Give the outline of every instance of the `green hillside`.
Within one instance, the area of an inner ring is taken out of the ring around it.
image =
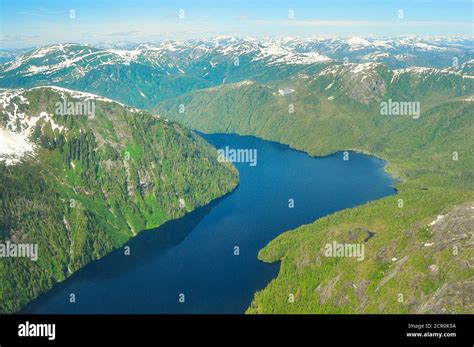
[[[259,259],[268,262],[281,261],[280,274],[266,288],[256,294],[248,313],[314,313],[363,312],[386,313],[427,312],[474,312],[472,299],[474,271],[469,262],[474,253],[472,245],[474,200],[474,111],[472,100],[474,89],[472,77],[435,69],[392,71],[380,64],[330,66],[320,71],[308,71],[278,82],[266,85],[249,82],[198,91],[161,103],[157,109],[172,119],[204,132],[226,132],[255,135],[262,138],[281,142],[314,155],[325,155],[341,150],[355,150],[379,156],[388,161],[387,171],[400,180],[397,186],[398,194],[351,209],[342,211],[281,235],[260,252]],[[335,241],[342,243],[365,243],[365,260],[360,262],[353,258],[328,258],[323,255],[324,246]],[[420,102],[420,115],[381,115],[381,103],[390,99],[397,102]],[[441,214],[442,221],[429,226]],[[185,113],[179,113],[180,104],[185,105]],[[375,235],[366,241],[369,232]]]
[[[229,164],[222,164],[217,161],[214,149],[199,137],[177,124],[114,102],[86,94],[45,87],[23,91],[19,90],[3,92],[0,110],[0,130],[10,134],[27,133],[36,149],[11,166],[0,160],[0,242],[37,243],[39,255],[37,262],[24,258],[4,258],[0,263],[0,312],[15,312],[23,305],[86,264],[103,256],[142,230],[159,226],[166,221],[180,216],[232,190],[238,182],[238,172]],[[56,114],[56,102],[74,102],[91,101],[95,103],[95,117]]]

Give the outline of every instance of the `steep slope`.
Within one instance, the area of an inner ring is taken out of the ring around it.
[[[267,84],[249,81],[197,91],[161,103],[156,110],[181,123],[205,132],[231,132],[254,135],[267,139],[275,140],[306,151],[313,155],[324,155],[342,149],[356,148],[374,153],[380,153],[386,145],[385,142],[397,135],[401,145],[408,150],[423,145],[419,138],[404,136],[405,131],[421,130],[433,121],[429,114],[442,105],[445,110],[468,109],[471,104],[467,101],[474,93],[473,76],[452,71],[426,68],[412,68],[400,70],[391,70],[379,63],[359,64],[329,64],[310,67],[284,80]],[[419,114],[405,115],[381,115],[381,103],[390,101],[397,103],[406,102],[419,106]]]
[[[470,264],[474,251],[471,226],[474,196],[474,118],[472,76],[458,71],[416,68],[393,71],[378,63],[362,64],[330,65],[318,70],[303,71],[289,79],[266,85],[250,81],[243,83],[198,91],[161,103],[158,109],[173,119],[205,132],[234,132],[253,135],[285,143],[314,155],[326,155],[336,151],[350,149],[370,153],[388,160],[387,170],[401,181],[397,184],[398,194],[352,209],[345,210],[281,235],[260,252],[259,259],[269,262],[282,261],[278,277],[256,295],[248,313],[331,313],[365,312],[382,313],[419,312],[474,312],[472,293],[474,270]],[[361,262],[353,257],[325,257],[325,246],[334,242],[345,245],[365,245],[365,257]],[[382,105],[390,101],[419,103],[419,114],[382,114]],[[185,113],[179,113],[179,104],[185,105]],[[441,220],[445,221],[443,228],[436,229]]]
[[[2,91],[0,97],[0,236],[1,244],[38,244],[38,261],[22,257],[5,257],[0,262],[0,312],[12,312],[88,263],[103,256],[143,229],[155,227],[170,219],[178,217],[232,190],[237,183],[238,173],[231,165],[219,163],[214,149],[199,137],[175,123],[94,95],[52,87],[40,87],[27,90],[22,89]]]
[[[321,219],[311,224],[281,235],[260,252],[259,259],[268,262],[281,261],[280,274],[266,288],[256,294],[247,313],[474,313],[474,271],[472,267],[473,247],[474,194],[429,188],[428,191],[404,192],[398,197],[390,197],[352,209],[339,212]],[[364,245],[364,256],[362,262],[353,257],[326,257],[326,247],[335,243],[342,245]],[[404,209],[397,206],[399,197],[406,201]],[[445,208],[446,204],[458,206]]]

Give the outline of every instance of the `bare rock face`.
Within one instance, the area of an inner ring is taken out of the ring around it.
[[[420,313],[444,313],[467,312],[474,312],[474,258],[472,258],[474,242],[474,202],[470,202],[456,207],[447,213],[437,216],[429,225],[431,231],[433,235],[429,243],[423,246],[434,252],[439,252],[448,249],[452,252],[453,258],[457,260],[453,262],[451,271],[467,271],[471,273],[471,276],[465,280],[457,282],[448,282],[439,287],[433,294],[417,306],[415,312]],[[431,276],[436,276],[440,270],[437,264],[432,264],[428,269]]]
[[[448,247],[460,246],[461,242],[466,247],[474,247],[474,202],[471,202],[457,207],[445,215],[440,215],[433,221],[430,224],[431,231],[433,235],[433,247],[437,250],[442,250]]]
[[[323,285],[320,284],[315,290],[315,291],[319,296],[320,303],[323,304],[334,294],[334,289],[340,278],[340,274],[329,281],[328,282],[327,284]]]
[[[385,93],[386,89],[384,80],[379,76],[376,70],[369,70],[367,71],[358,72],[350,71],[346,72],[343,77],[343,84],[347,94],[351,98],[363,104],[367,104],[371,101],[380,101]]]
[[[474,280],[470,279],[459,283],[447,283],[441,287],[426,301],[417,308],[416,313],[436,313],[441,314],[445,313],[447,314],[461,311],[464,312],[474,312]]]
[[[384,99],[387,89],[388,80],[386,80],[388,73],[387,67],[378,63],[371,62],[359,64],[349,63],[329,67],[321,71],[316,78],[322,77],[328,83],[325,90],[337,89],[341,88],[348,97],[362,104],[368,105],[371,102],[379,102]]]
[[[360,103],[367,104],[372,101],[378,102],[382,100],[386,92],[386,84],[382,76],[384,67],[377,63],[365,63],[363,64],[346,64],[335,67],[329,68],[322,73],[326,75],[331,75],[336,78],[341,80],[343,89],[348,96]]]
[[[154,185],[154,183],[152,179],[152,175],[146,170],[139,170],[138,172],[140,191],[142,197],[149,193],[151,193],[153,189]]]

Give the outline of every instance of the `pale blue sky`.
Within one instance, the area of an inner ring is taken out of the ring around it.
[[[446,36],[461,35],[473,36],[473,0],[416,0],[404,1],[382,0],[324,0],[260,0],[187,0],[136,0],[132,1],[116,0],[41,0],[0,0],[0,48],[28,47],[53,43],[70,42],[88,43],[123,40],[140,42],[167,39],[200,38],[220,35],[237,36],[294,36],[301,37],[324,36],[369,36],[436,35]],[[179,18],[180,10],[183,10],[184,18]],[[71,18],[72,10],[76,18]],[[403,18],[398,17],[402,12]]]

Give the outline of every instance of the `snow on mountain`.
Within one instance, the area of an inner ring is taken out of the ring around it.
[[[252,57],[251,61],[260,61],[268,63],[268,65],[307,65],[322,62],[329,61],[329,58],[317,52],[310,52],[304,53],[296,52],[289,47],[285,47],[285,40],[259,40],[250,38],[242,39],[233,38],[224,38],[214,41],[218,44],[215,48],[216,53],[223,56],[230,56],[234,57],[241,56],[248,56]]]
[[[284,47],[290,47],[297,52],[308,52],[315,51],[332,59],[340,60],[347,56],[352,60],[359,60],[369,54],[377,54],[384,59],[388,59],[394,56],[400,58],[401,61],[406,61],[410,55],[416,58],[426,56],[427,53],[440,55],[441,56],[446,55],[446,58],[452,58],[453,55],[461,56],[473,53],[474,43],[472,38],[461,37],[455,38],[429,37],[403,36],[402,37],[386,38],[363,38],[359,37],[341,38],[324,38],[286,39],[283,44]],[[382,57],[382,54],[388,54],[389,56]]]
[[[341,76],[341,75],[349,73],[353,75],[358,75],[362,78],[377,71],[377,69],[384,66],[383,64],[374,62],[368,62],[366,63],[353,63],[333,65],[326,68],[321,71],[315,76],[333,75],[337,75]]]
[[[19,110],[19,104],[25,104],[28,102],[21,94],[25,91],[22,89],[17,90],[7,90],[0,92],[0,105],[3,115],[6,120],[5,124],[0,124],[0,161],[8,165],[13,165],[20,162],[21,158],[27,154],[32,154],[35,147],[30,138],[33,129],[30,126],[31,122],[25,114]],[[14,108],[8,112],[6,108]]]
[[[247,55],[251,57],[253,61],[267,61],[270,65],[283,64],[311,64],[330,60],[329,58],[317,52],[298,53],[273,41],[263,42],[233,38],[221,38],[209,40],[168,41],[157,44],[139,44],[132,48],[104,48],[75,44],[67,44],[53,45],[39,48],[16,58],[3,66],[3,73],[15,72],[23,76],[46,75],[51,75],[67,69],[75,70],[79,75],[83,75],[94,68],[103,65],[129,65],[133,63],[148,65],[165,69],[174,69],[184,72],[182,66],[178,67],[174,63],[178,61],[185,62],[189,59],[199,59],[209,56],[240,56]]]
[[[376,39],[371,42],[372,46],[379,49],[386,50],[393,50],[395,42],[391,39],[387,40],[380,39]]]
[[[457,67],[453,69],[471,77],[473,69],[471,65],[464,65],[474,53],[474,41],[468,38],[446,39],[423,38],[411,36],[392,38],[365,38],[360,37],[338,38],[298,38],[290,37],[268,38],[242,38],[221,36],[216,38],[167,41],[156,43],[144,43],[102,44],[95,46],[69,43],[36,48],[0,66],[0,87],[12,88],[45,85],[56,85],[100,94],[140,108],[154,107],[159,101],[198,89],[207,88],[224,83],[232,83],[244,80],[267,78],[286,78],[289,74],[304,73],[312,77],[311,71],[323,69],[343,62],[352,64],[381,63],[390,69],[399,69],[417,66],[421,67],[444,68],[453,67],[453,56],[458,58]],[[357,70],[356,65],[340,68],[343,73],[351,72],[356,75],[368,74],[369,70]]]
[[[402,76],[407,74],[412,75],[416,75],[424,79],[430,76],[434,76],[440,78],[444,75],[457,75],[461,76],[462,74],[460,72],[450,68],[445,69],[441,69],[425,67],[407,67],[409,68],[397,69],[393,70],[393,75],[391,80],[391,84]]]
[[[122,64],[129,65],[131,62],[136,60],[137,58],[141,53],[141,51],[137,49],[133,50],[128,50],[108,49],[110,50],[106,51],[120,59]]]
[[[31,90],[47,88],[55,91],[59,93],[63,99],[73,98],[76,99],[80,99],[84,101],[94,100],[95,101],[100,101],[110,103],[115,103],[133,112],[142,112],[139,110],[134,108],[127,105],[121,103],[117,101],[94,94],[65,88],[56,86],[41,86],[37,87],[29,88]],[[1,98],[0,100],[0,106],[1,104]]]
[[[364,60],[376,61],[381,59],[390,57],[390,54],[387,52],[375,51],[377,52],[367,54],[362,56],[361,59]]]
[[[29,141],[26,133],[15,133],[11,131],[0,128],[0,162],[4,162],[7,166],[17,164],[25,154],[33,152],[34,148],[33,144]]]
[[[403,37],[398,40],[397,43],[400,46],[404,46],[410,48],[414,50],[431,51],[446,51],[448,48],[444,46],[427,39],[422,38],[414,36],[406,36],[408,37]]]
[[[52,114],[44,112],[34,115],[29,115],[21,110],[30,103],[23,93],[37,89],[50,89],[56,91],[61,97],[64,100],[80,99],[82,101],[87,101],[91,100],[118,104],[133,112],[142,112],[138,110],[122,104],[113,100],[102,97],[94,94],[82,92],[54,86],[42,86],[29,89],[9,89],[0,91],[0,114],[2,121],[0,121],[0,161],[8,165],[14,165],[20,162],[26,156],[34,157],[36,146],[32,140],[31,136],[35,128],[40,123],[42,128],[48,123],[53,131],[58,130],[59,132],[68,131],[65,127],[56,123]]]
[[[253,60],[256,61],[261,60],[268,59],[270,65],[281,64],[310,65],[310,64],[328,61],[330,60],[329,58],[320,54],[316,52],[300,53],[296,53],[275,43],[270,43],[268,44],[264,44],[260,46],[260,51],[257,55]]]
[[[83,76],[96,67],[107,65],[119,65],[142,64],[163,70],[167,74],[187,72],[187,65],[198,59],[206,59],[249,56],[252,60],[274,65],[306,65],[334,60],[340,60],[349,55],[351,62],[370,60],[383,61],[392,58],[403,64],[412,64],[417,57],[417,52],[436,52],[440,54],[450,52],[462,55],[473,51],[472,42],[465,38],[445,40],[438,38],[423,38],[412,36],[382,39],[356,37],[344,38],[311,38],[301,39],[289,37],[263,39],[226,37],[222,36],[210,39],[179,41],[167,41],[156,44],[150,43],[133,44],[129,42],[115,45],[102,43],[96,46],[91,46],[68,43],[41,47],[4,64],[0,69],[0,79],[4,73],[12,72],[21,76],[54,75],[62,71],[71,71],[72,76]]]
[[[369,41],[366,39],[358,37],[353,37],[349,39],[345,42],[350,46],[350,50],[353,51],[369,48],[373,47],[373,44]]]
[[[28,50],[26,49],[13,49],[15,50],[0,49],[0,64],[3,64],[16,59],[19,56],[23,54]]]

